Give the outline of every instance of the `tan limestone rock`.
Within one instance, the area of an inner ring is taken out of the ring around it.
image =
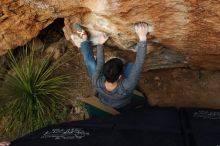
[[[132,27],[135,22],[143,21],[150,24],[151,36],[151,40],[160,44],[171,50],[174,50],[180,52],[186,56],[186,59],[192,67],[216,70],[220,70],[220,10],[220,1],[204,0],[135,0],[53,0],[1,0],[0,5],[0,54],[5,54],[7,50],[24,44],[38,35],[40,31],[46,27],[57,18],[65,18],[65,23],[70,20],[71,22],[76,21],[81,22],[94,37],[104,30],[112,39],[112,45],[124,49],[131,47],[136,43],[137,39]]]

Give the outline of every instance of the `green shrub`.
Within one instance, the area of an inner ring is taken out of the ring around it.
[[[0,81],[0,103],[1,109],[0,113],[2,118],[6,119],[5,134],[16,136],[20,136],[26,133],[40,128],[45,126],[49,124],[53,124],[64,120],[66,116],[65,104],[67,100],[67,96],[64,95],[67,90],[68,81],[69,75],[61,75],[55,73],[58,69],[64,62],[62,58],[56,61],[52,61],[52,54],[45,57],[41,57],[42,54],[39,54],[39,52],[34,51],[32,47],[27,47],[27,46],[23,48],[24,52],[20,54],[19,57],[15,57],[10,50],[8,54],[10,59],[10,70]]]

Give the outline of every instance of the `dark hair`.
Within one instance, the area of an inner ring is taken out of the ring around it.
[[[123,63],[121,59],[117,58],[112,58],[114,59],[111,59],[105,63],[103,69],[103,73],[107,81],[112,83],[118,80],[119,76],[123,73]]]

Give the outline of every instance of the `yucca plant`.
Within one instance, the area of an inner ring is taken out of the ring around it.
[[[67,100],[65,93],[67,89],[68,80],[69,76],[65,75],[55,74],[56,70],[63,64],[63,58],[56,61],[52,61],[52,55],[50,55],[43,57],[31,47],[26,46],[22,49],[24,50],[21,56],[16,58],[10,50],[8,54],[10,61],[10,70],[0,81],[0,89],[1,117],[7,121],[5,128],[5,134],[20,136],[26,133],[40,128],[45,126],[49,124],[53,124],[61,121],[65,119],[65,104]]]

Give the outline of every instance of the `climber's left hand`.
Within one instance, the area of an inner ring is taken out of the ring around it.
[[[102,45],[103,44],[107,41],[109,37],[104,33],[103,33],[99,35],[98,38],[98,44]]]

